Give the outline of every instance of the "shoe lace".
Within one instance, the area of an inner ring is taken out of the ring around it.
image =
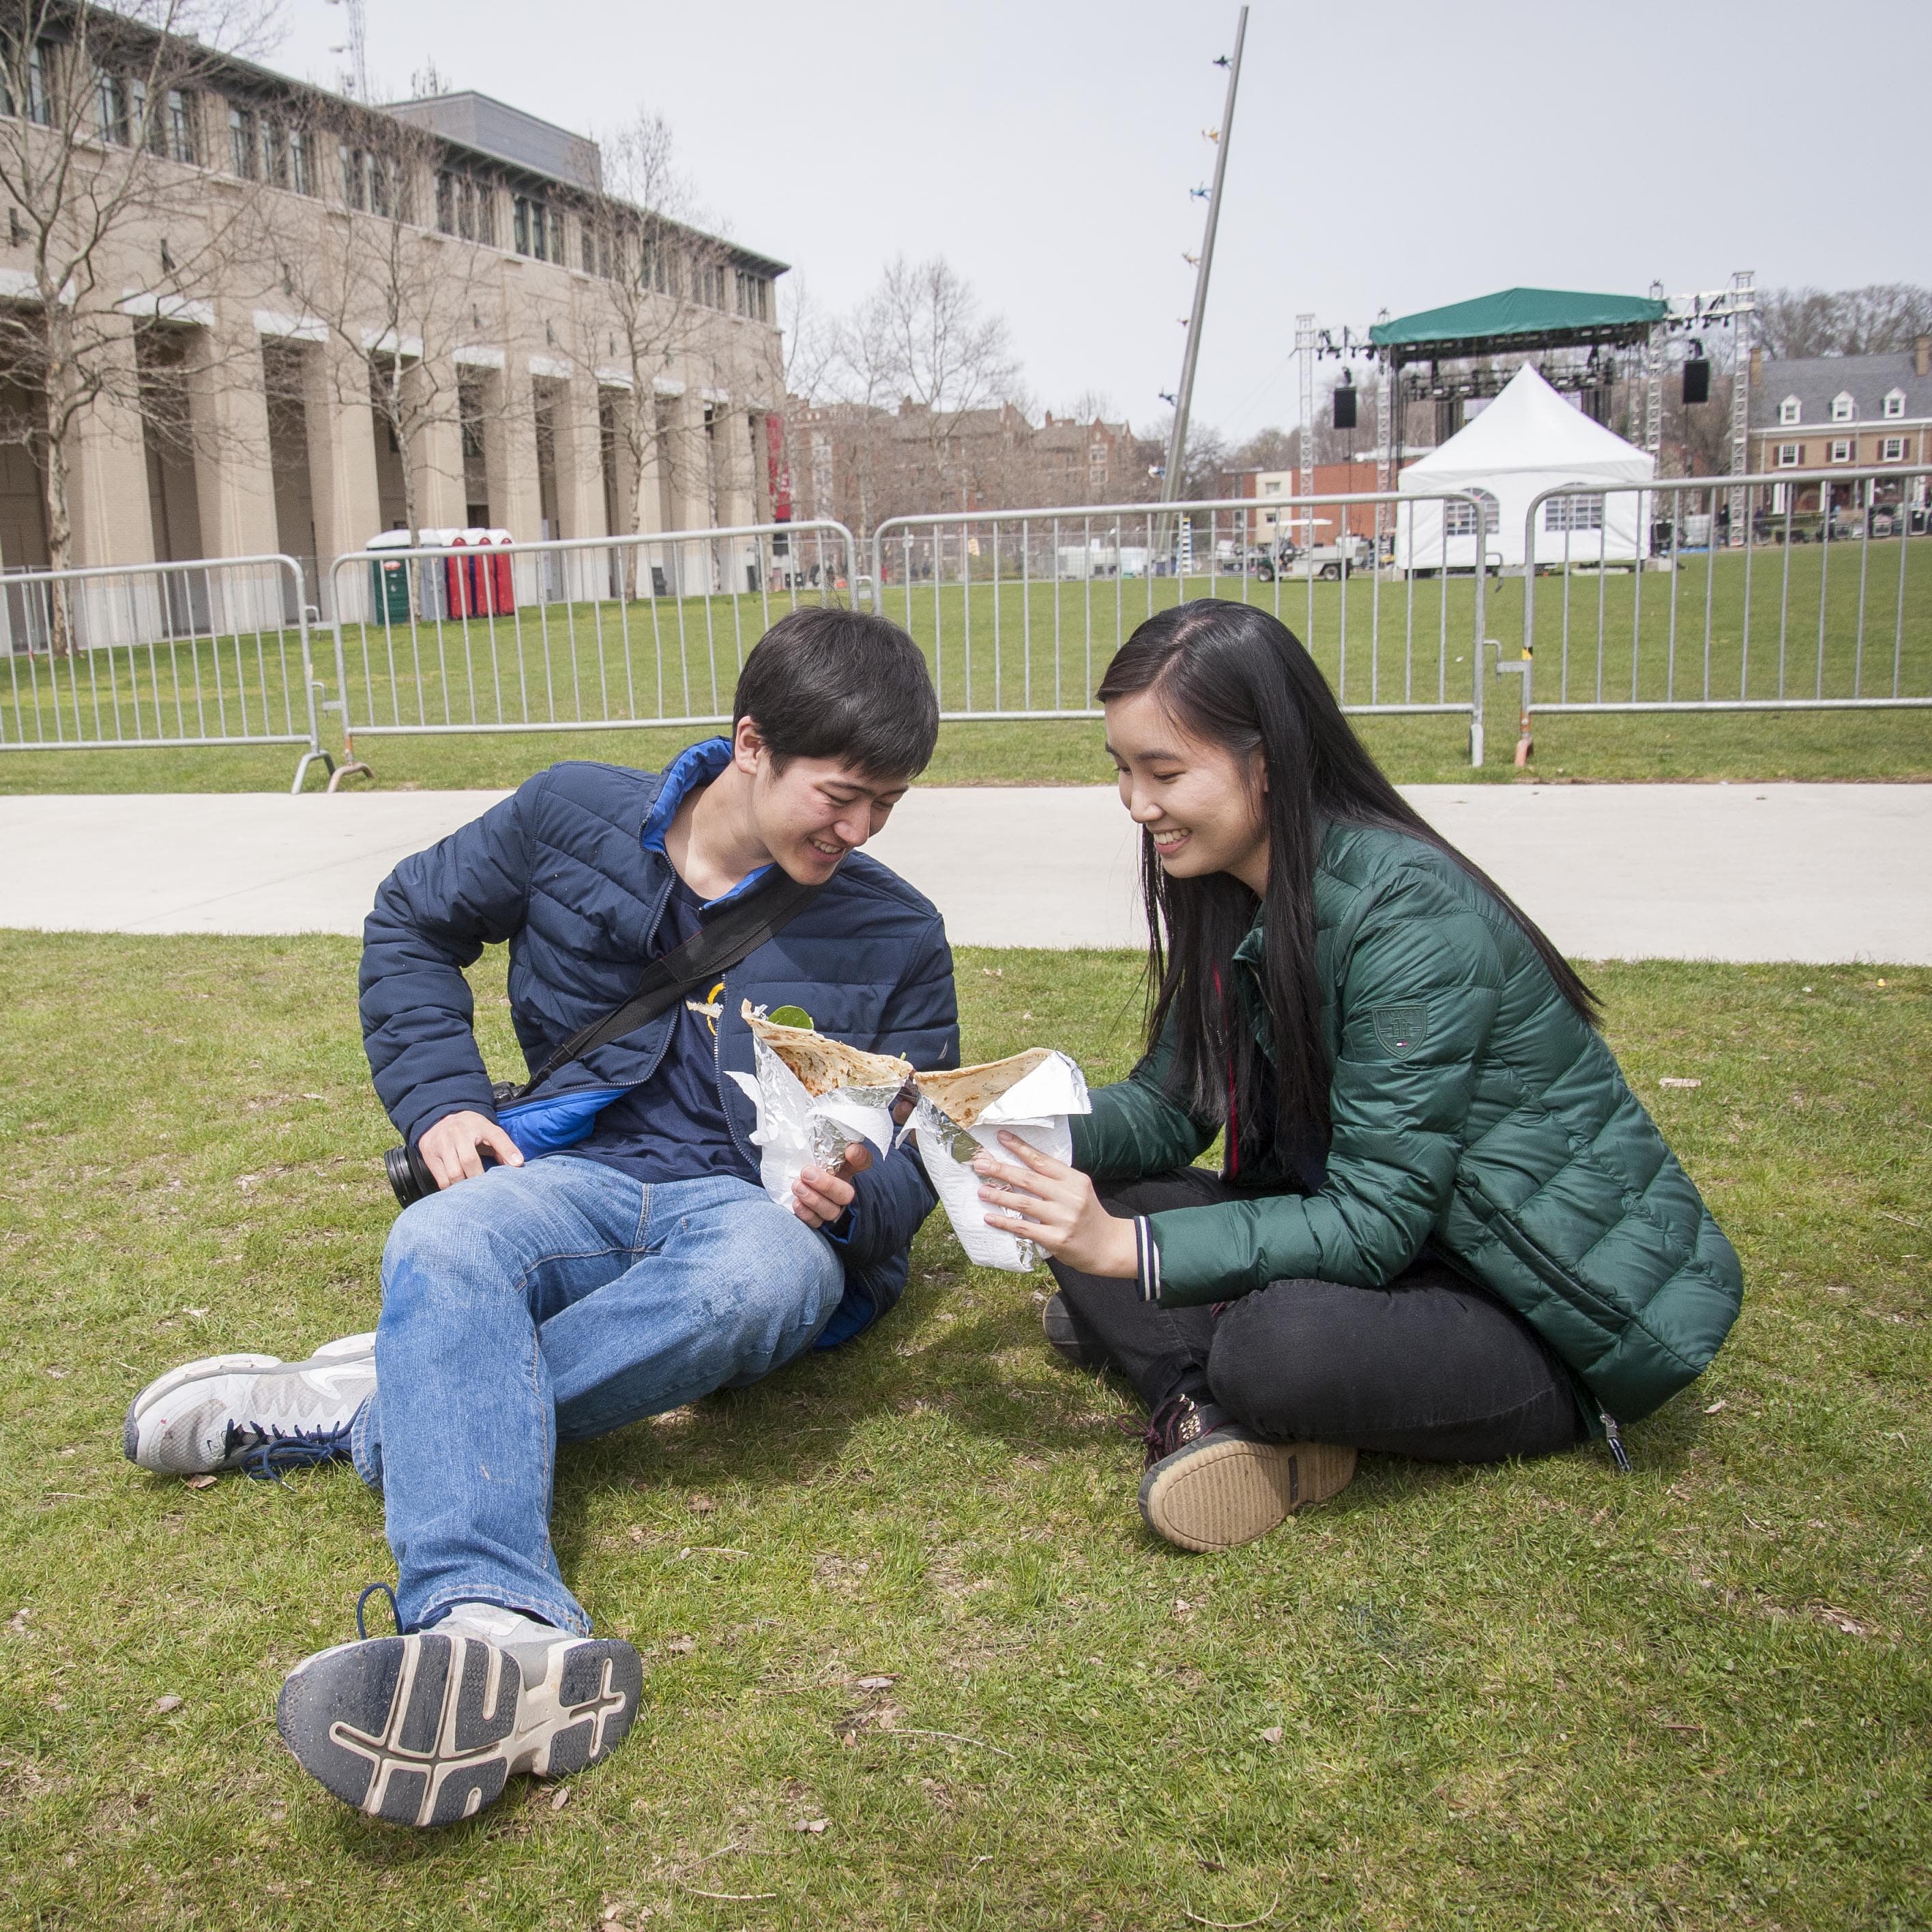
[[[1198,1406],[1192,1396],[1183,1392],[1168,1398],[1154,1411],[1142,1437],[1148,1448],[1149,1463],[1162,1459],[1196,1438],[1203,1432]]]
[[[309,1467],[350,1454],[351,1424],[346,1422],[329,1429],[285,1430],[276,1426],[265,1429],[256,1424],[230,1423],[224,1434],[224,1460],[240,1450],[247,1450],[241,1467],[252,1479],[280,1481],[284,1468]]]

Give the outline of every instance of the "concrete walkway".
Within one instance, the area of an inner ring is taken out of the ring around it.
[[[1514,895],[1570,956],[1932,963],[1932,785],[1419,786],[1406,792],[1419,811]],[[425,792],[292,797],[273,794],[0,798],[0,924],[18,927],[147,932],[358,933],[376,886],[395,862],[487,809],[500,793]],[[956,944],[1136,947],[1143,942],[1132,829],[1109,789],[1058,788],[915,789],[871,849],[936,900]]]

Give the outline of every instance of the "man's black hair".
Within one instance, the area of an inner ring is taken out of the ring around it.
[[[806,607],[791,612],[772,626],[743,662],[734,699],[734,725],[750,716],[779,766],[800,756],[838,760],[875,778],[910,778],[929,764],[938,741],[939,704],[919,647],[904,630],[882,616],[835,608]]]

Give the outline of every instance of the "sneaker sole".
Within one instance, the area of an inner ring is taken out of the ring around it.
[[[200,1359],[183,1364],[158,1378],[140,1390],[130,1402],[124,1420],[123,1450],[128,1461],[137,1461],[140,1420],[154,1402],[190,1382],[230,1373],[264,1370],[284,1366],[282,1358],[260,1353],[238,1353]]]
[[[338,1364],[374,1357],[375,1336],[372,1332],[338,1339],[318,1348],[312,1357],[292,1363],[266,1353],[237,1353],[200,1359],[179,1365],[145,1386],[130,1402],[124,1419],[122,1446],[124,1458],[144,1468],[153,1466],[139,1462],[140,1421],[157,1401],[192,1382],[232,1373],[280,1370],[293,1373],[318,1360]]]
[[[1277,1526],[1290,1513],[1329,1498],[1348,1484],[1356,1470],[1357,1452],[1352,1449],[1309,1443],[1276,1444],[1229,1437],[1166,1459],[1148,1472],[1140,1487],[1139,1504],[1143,1519],[1155,1533],[1182,1548],[1199,1552],[1221,1551],[1252,1540]]]
[[[297,1761],[331,1792],[369,1816],[423,1828],[454,1823],[472,1816],[501,1796],[510,1775],[563,1776],[602,1760],[623,1740],[635,1718],[642,1687],[642,1664],[634,1648],[623,1641],[584,1640],[568,1648],[556,1684],[526,1688],[515,1656],[481,1639],[429,1632],[347,1644],[311,1659],[286,1680],[278,1703],[277,1727]]]

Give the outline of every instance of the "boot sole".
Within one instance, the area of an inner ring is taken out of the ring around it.
[[[1227,1550],[1263,1536],[1297,1510],[1327,1500],[1346,1486],[1354,1474],[1358,1454],[1352,1449],[1310,1443],[1274,1444],[1218,1433],[1163,1460],[1147,1473],[1139,1490],[1140,1512],[1150,1529],[1180,1547],[1202,1553]]]
[[[624,1739],[636,1717],[642,1682],[641,1662],[634,1647],[622,1641],[584,1640],[570,1644],[555,1682],[526,1686],[516,1656],[476,1636],[446,1636],[434,1631],[352,1643],[321,1654],[290,1675],[278,1700],[277,1727],[296,1759],[332,1793],[369,1816],[421,1828],[448,1825],[472,1816],[500,1797],[512,1774],[561,1777],[602,1760]]]

